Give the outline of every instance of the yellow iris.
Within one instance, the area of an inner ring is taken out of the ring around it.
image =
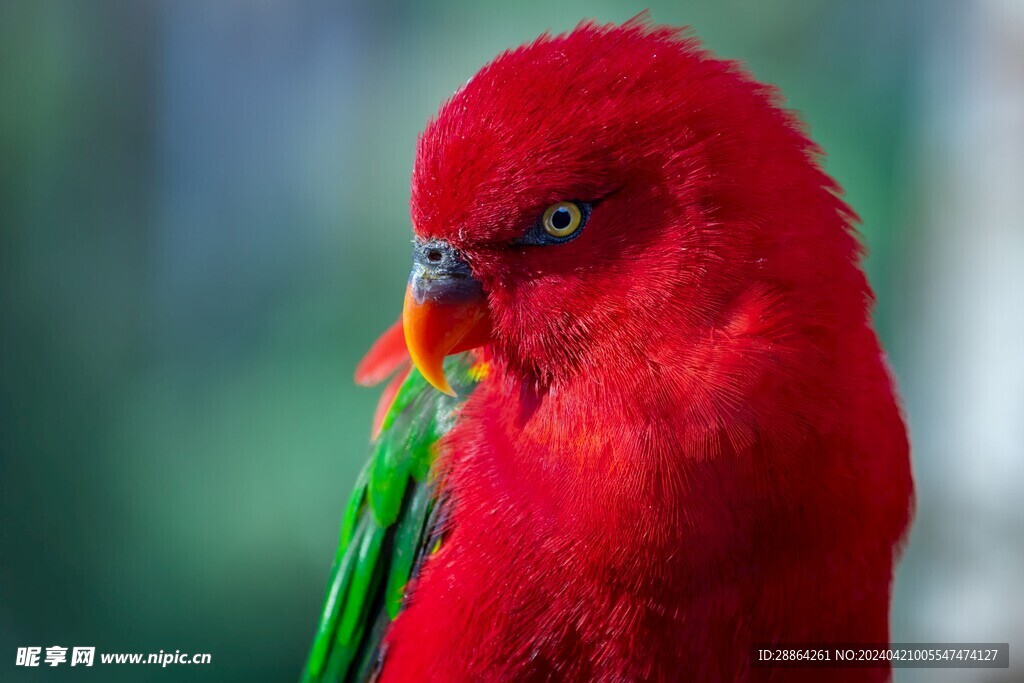
[[[545,232],[554,237],[562,238],[572,235],[582,226],[582,212],[575,202],[563,201],[551,205],[544,211],[542,222]]]

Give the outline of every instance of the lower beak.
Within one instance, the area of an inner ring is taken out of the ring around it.
[[[406,343],[412,362],[428,382],[440,391],[453,397],[455,393],[445,377],[443,363],[446,356],[485,345],[490,341],[491,328],[486,299],[481,285],[472,275],[467,264],[446,242],[432,241],[417,244],[414,259],[414,265],[407,290],[403,310],[403,326]]]

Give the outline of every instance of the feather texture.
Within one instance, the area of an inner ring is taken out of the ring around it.
[[[472,359],[466,354],[447,359],[446,370],[459,397],[454,398],[435,392],[415,369],[407,374],[387,408],[379,433],[372,445],[370,458],[360,475],[343,514],[338,551],[330,576],[322,614],[302,680],[306,681],[366,680],[377,667],[384,630],[401,609],[409,586],[428,549],[442,531],[437,526],[440,476],[434,467],[437,442],[451,430],[458,408],[476,385]]]

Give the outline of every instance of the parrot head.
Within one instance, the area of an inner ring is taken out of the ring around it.
[[[444,103],[419,140],[412,182],[412,217],[416,235],[413,264],[403,315],[406,342],[414,363],[434,386],[450,393],[441,365],[445,355],[481,346],[514,372],[546,387],[574,373],[588,372],[612,382],[641,365],[657,364],[659,352],[683,353],[708,347],[708,330],[756,336],[769,317],[776,328],[814,331],[845,309],[862,317],[868,289],[856,265],[860,250],[849,226],[853,217],[816,161],[817,151],[790,114],[778,106],[775,93],[746,75],[738,65],[714,58],[678,30],[651,26],[640,20],[620,26],[583,25],[565,35],[545,37],[498,57]],[[670,335],[671,346],[653,343]]]

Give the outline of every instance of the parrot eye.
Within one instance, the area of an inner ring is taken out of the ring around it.
[[[573,202],[558,202],[557,204],[553,204],[546,209],[540,223],[544,226],[544,231],[554,238],[566,238],[583,226],[583,211]]]
[[[583,224],[583,214],[577,203],[564,201],[553,204],[546,209],[542,217],[542,225],[547,234],[557,238],[565,238],[578,231]]]
[[[517,240],[512,244],[523,245],[549,245],[565,243],[579,236],[591,213],[591,205],[587,203],[571,201],[561,201],[549,206],[522,238]]]

